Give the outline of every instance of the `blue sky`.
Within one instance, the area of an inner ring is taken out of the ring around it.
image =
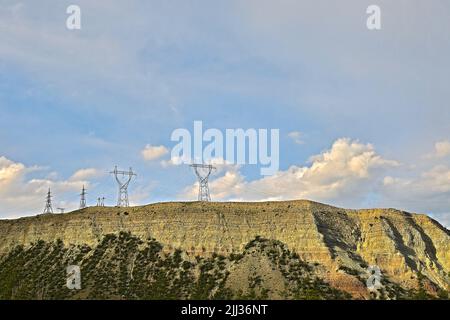
[[[147,161],[141,154],[146,145],[171,147],[170,134],[176,128],[192,128],[194,120],[202,120],[205,128],[280,128],[280,173],[270,178],[261,177],[257,166],[224,166],[212,177],[211,188],[213,199],[222,201],[306,198],[349,207],[392,207],[431,214],[448,226],[450,207],[450,112],[448,83],[450,47],[450,4],[446,1],[376,1],[382,11],[382,31],[369,31],[366,27],[366,8],[375,1],[253,1],[94,1],[14,1],[0,0],[0,217],[13,217],[39,213],[43,208],[46,187],[54,188],[55,205],[76,209],[80,185],[87,183],[91,205],[98,196],[107,196],[107,204],[114,204],[117,186],[107,172],[117,165],[123,168],[132,166],[139,174],[130,188],[130,197],[135,204],[182,199],[195,199],[195,177],[189,167],[161,165],[168,155]],[[82,30],[72,31],[65,28],[66,9],[69,4],[78,4],[82,11]]]

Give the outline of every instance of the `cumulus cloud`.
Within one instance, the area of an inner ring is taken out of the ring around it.
[[[19,163],[15,163],[4,157],[0,157],[0,190],[2,190],[6,189],[11,182],[19,178],[23,175],[25,169],[24,165]]]
[[[166,147],[162,145],[158,146],[146,145],[146,146],[141,152],[142,155],[145,160],[150,161],[156,160],[159,159],[168,153],[169,151]]]
[[[376,153],[374,147],[370,144],[365,144],[347,139],[339,139],[332,145],[331,149],[325,151],[318,155],[311,157],[309,166],[291,166],[287,171],[280,171],[273,175],[249,182],[242,175],[237,167],[230,167],[225,170],[223,175],[210,183],[211,193],[216,200],[281,200],[306,198],[321,201],[328,201],[337,200],[343,203],[347,200],[355,203],[366,195],[371,186],[382,183],[382,173],[387,169],[398,165],[397,161],[387,160]],[[195,187],[188,189],[194,194]]]
[[[5,218],[10,218],[40,213],[43,208],[45,196],[48,188],[52,188],[52,192],[55,197],[54,209],[56,212],[56,207],[61,206],[74,205],[65,201],[58,201],[57,197],[61,198],[65,194],[77,194],[83,185],[89,186],[88,178],[92,177],[94,171],[87,169],[83,169],[76,172],[67,180],[58,180],[52,172],[44,178],[35,178],[29,177],[30,174],[39,171],[43,171],[43,168],[35,166],[28,167],[21,163],[13,161],[4,157],[0,157],[0,217]]]

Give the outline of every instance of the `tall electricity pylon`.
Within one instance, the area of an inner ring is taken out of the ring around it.
[[[82,191],[80,195],[81,196],[80,201],[80,205],[79,209],[83,209],[86,208],[86,190],[84,184],[82,190]]]
[[[52,214],[53,212],[51,198],[52,198],[51,193],[51,191],[49,187],[46,199],[46,204],[45,208],[43,212],[43,214]]]
[[[135,176],[137,175],[133,172],[131,166],[129,170],[130,171],[119,171],[116,165],[114,171],[109,172],[114,175],[117,182],[119,186],[119,190],[118,197],[117,207],[129,207],[128,192],[128,186],[134,175]],[[119,179],[119,175],[121,175],[123,179]]]
[[[212,165],[198,164],[189,165],[194,168],[194,170],[199,182],[199,186],[198,201],[210,202],[211,200],[208,183],[208,180],[211,173],[215,168]]]

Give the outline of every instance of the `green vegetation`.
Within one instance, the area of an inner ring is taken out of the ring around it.
[[[317,263],[311,264],[304,261],[294,252],[289,251],[283,243],[258,237],[249,242],[241,253],[233,253],[228,256],[219,255],[215,253],[209,256],[191,256],[182,250],[164,250],[163,246],[154,239],[142,240],[129,233],[122,233],[105,235],[101,242],[93,248],[86,246],[66,246],[59,240],[52,243],[38,242],[26,247],[18,246],[7,255],[0,258],[0,299],[190,299],[270,299],[273,290],[261,274],[254,273],[243,279],[247,284],[247,290],[233,290],[227,281],[233,268],[244,262],[249,257],[262,257],[270,263],[272,269],[282,275],[284,291],[281,295],[288,299],[350,299],[350,295],[334,288],[316,276],[314,270],[318,267]],[[384,283],[386,290],[385,297],[428,299],[422,284],[418,292],[407,292],[399,286],[392,283]],[[82,290],[69,290],[66,286],[66,266],[75,264],[80,266],[82,286]],[[448,292],[441,290],[438,297],[448,299]],[[419,283],[423,283],[423,275],[419,275]],[[352,274],[356,270],[343,270]]]

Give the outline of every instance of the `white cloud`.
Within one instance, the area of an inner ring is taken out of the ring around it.
[[[440,141],[435,143],[434,149],[433,153],[427,155],[426,158],[431,159],[436,159],[447,157],[449,154],[450,156],[450,141],[444,140],[445,141]]]
[[[439,157],[444,157],[450,155],[450,141],[440,141],[435,144],[436,154]]]
[[[222,176],[212,180],[209,184],[212,193],[212,197],[216,200],[220,200],[239,201],[246,199],[240,196],[243,190],[241,189],[247,184],[244,178],[236,168],[237,167],[230,167],[229,169],[224,171]],[[198,181],[196,183],[184,189],[182,193],[178,195],[178,198],[183,199],[196,199],[198,195]]]
[[[300,144],[298,145],[304,144],[303,138],[303,134],[301,132],[297,131],[293,131],[289,133],[288,132],[288,137],[290,138],[295,142],[293,143]]]
[[[129,197],[130,206],[136,206],[148,203],[151,201],[153,195],[153,191],[159,186],[158,182],[154,181],[152,181],[146,184],[140,183],[136,186],[134,187],[132,192],[130,192]]]
[[[382,191],[384,202],[398,208],[404,208],[408,210],[425,212],[426,213],[432,212],[438,214],[442,214],[449,211],[450,205],[450,168],[443,165],[437,165],[415,177],[397,178],[388,175],[384,180],[384,187]]]
[[[178,166],[183,164],[183,159],[180,157],[172,157],[168,160],[161,160],[160,164],[161,164],[162,167],[167,168],[173,166]]]
[[[384,178],[384,187],[382,191],[383,200],[385,204],[393,207],[402,208],[409,211],[428,213],[448,228],[450,225],[450,215],[449,211],[450,205],[450,169],[447,164],[441,164],[450,154],[450,142],[446,140],[435,142],[433,152],[427,154],[422,158],[430,161],[421,161],[419,165],[412,165],[409,174],[405,176],[396,177],[388,176]]]
[[[437,165],[421,173],[416,177],[399,177],[401,170],[409,167],[402,166],[396,161],[385,159],[377,153],[371,144],[365,144],[347,139],[340,139],[333,143],[330,149],[310,158],[310,164],[306,166],[291,166],[287,171],[279,171],[274,175],[251,181],[246,180],[240,171],[239,167],[228,165],[218,171],[219,177],[210,179],[211,198],[216,201],[269,201],[299,199],[309,199],[341,206],[360,207],[368,197],[375,197],[375,203],[383,207],[394,207],[412,212],[428,213],[444,225],[448,227],[450,223],[450,168],[444,165]],[[196,199],[198,190],[197,183],[185,189],[178,197],[185,199]]]
[[[89,186],[88,177],[92,177],[93,171],[84,169],[78,171],[67,180],[58,180],[55,174],[51,173],[45,178],[30,178],[29,174],[44,169],[34,166],[28,167],[21,163],[15,162],[4,157],[0,157],[0,206],[1,210],[0,215],[1,218],[10,218],[40,213],[44,206],[44,202],[47,190],[51,188],[54,198],[54,203],[53,208],[55,212],[57,207],[65,207],[73,204],[62,200],[64,195],[71,194],[77,195],[83,185]]]
[[[229,194],[239,194],[240,185],[245,182],[239,171],[240,165],[231,164],[231,163],[222,158],[213,158],[208,161],[214,168],[211,173],[210,178],[210,185],[211,189],[214,189],[214,196],[218,199],[238,200],[236,199],[230,199]],[[198,181],[196,183],[184,189],[177,197],[180,199],[196,199],[198,195]],[[222,174],[224,175],[214,179],[214,177]]]
[[[158,146],[146,145],[146,146],[141,152],[142,155],[145,160],[149,161],[156,160],[162,157],[168,153],[169,151],[164,145]]]
[[[84,169],[81,169],[75,172],[69,179],[71,181],[89,180],[89,179],[93,178],[97,178],[102,176],[106,174],[106,173],[100,170],[93,168],[88,168]]]
[[[15,163],[11,161],[4,157],[0,157],[0,191],[5,189],[14,181],[21,178],[23,175],[25,170],[25,166],[23,164],[19,163]]]
[[[335,201],[355,203],[366,195],[371,186],[381,182],[384,170],[399,165],[396,161],[387,160],[378,155],[371,144],[364,144],[348,139],[339,139],[332,145],[331,149],[311,158],[311,165],[306,167],[292,166],[287,171],[280,171],[274,175],[250,182],[246,181],[239,171],[239,168],[233,167],[228,168],[220,178],[212,180],[210,184],[212,197],[217,200],[275,200],[298,199],[306,198],[321,201]],[[195,194],[195,187],[189,188],[190,194]]]

